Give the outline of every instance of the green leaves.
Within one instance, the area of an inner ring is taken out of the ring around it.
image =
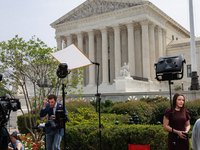
[[[1,63],[0,68],[0,73],[4,73],[4,78],[0,83],[0,87],[5,87],[6,89],[7,85],[11,85],[16,88],[16,92],[19,94],[23,94],[29,115],[34,116],[32,115],[38,116],[40,110],[42,106],[42,102],[45,97],[50,94],[54,94],[56,95],[60,94],[60,87],[62,83],[66,84],[67,86],[66,90],[69,91],[70,88],[73,95],[78,94],[71,89],[77,89],[77,85],[82,77],[82,71],[74,71],[72,78],[69,80],[64,79],[64,80],[59,79],[56,74],[57,69],[59,64],[49,53],[57,51],[56,47],[52,48],[48,47],[42,40],[33,36],[30,40],[26,41],[16,35],[15,37],[10,40],[6,42],[4,41],[0,42],[0,59]],[[28,117],[33,121],[28,122],[34,126],[37,124],[36,116],[34,120],[34,118]],[[10,90],[4,90],[10,94]],[[82,92],[79,88],[79,94]],[[31,127],[30,125],[30,130],[32,130]],[[35,111],[32,110],[35,109]]]

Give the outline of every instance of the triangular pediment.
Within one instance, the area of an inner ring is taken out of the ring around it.
[[[93,16],[98,15],[109,12],[116,11],[121,9],[133,7],[139,5],[140,5],[146,0],[88,0],[83,3],[68,13],[51,24],[52,27],[56,25],[62,24],[68,22],[77,20]]]

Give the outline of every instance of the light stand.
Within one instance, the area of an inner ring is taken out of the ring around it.
[[[176,143],[174,142],[173,127],[173,114],[172,107],[171,90],[171,84],[173,84],[174,83],[170,81],[173,80],[178,80],[183,78],[184,65],[182,64],[186,63],[185,58],[183,61],[183,56],[181,55],[177,55],[179,56],[165,57],[160,57],[158,61],[158,63],[154,64],[156,72],[156,79],[159,81],[164,81],[168,80],[170,96],[170,100],[171,110],[170,116],[172,121],[172,146],[173,150],[175,150],[175,147]]]
[[[95,96],[96,96],[96,112],[97,110],[97,100],[99,103],[99,137],[100,141],[98,142],[100,142],[100,146],[99,149],[101,150],[102,149],[101,144],[101,133],[103,126],[103,124],[101,124],[101,116],[100,112],[101,114],[100,109],[101,108],[100,105],[101,100],[100,95],[102,95],[98,92],[99,80],[99,66],[100,64],[96,62],[91,62],[96,65],[97,65],[98,69],[97,76],[97,92]]]
[[[4,128],[8,136],[10,141],[11,141],[11,144],[13,148],[13,150],[17,150],[17,148],[15,148],[13,143],[11,139],[8,131],[7,128],[4,127],[3,130]]]
[[[170,81],[172,80],[168,80],[169,87],[170,97],[170,103],[171,109],[170,116],[172,120],[172,140],[174,141],[173,130],[174,130],[173,127],[173,117],[172,104],[171,91],[171,84],[172,84],[174,83]],[[176,142],[172,142],[172,146],[173,150],[175,150],[174,145],[176,145],[176,143],[174,143]]]
[[[1,129],[0,127],[0,133],[2,129],[3,130],[4,129],[6,133],[9,138],[11,144],[13,148],[13,150],[17,150],[17,148],[15,148],[13,143],[10,137],[10,135],[6,127],[2,127]],[[8,146],[7,144],[6,146]]]
[[[62,86],[62,90],[63,104],[63,116],[65,116],[65,95],[67,92],[65,93],[64,89],[65,89],[66,86],[63,82]],[[66,147],[66,138],[65,134],[67,134],[65,132],[66,128],[65,130],[65,125],[66,117],[64,117],[63,121],[64,131],[64,150],[69,150],[69,147]]]
[[[67,120],[66,116],[65,115],[65,93],[66,95],[65,90],[66,85],[63,83],[62,86],[62,91],[63,105],[63,118],[64,116],[63,121],[64,135],[64,150],[69,150],[69,147],[66,147],[66,137],[65,133],[66,135],[65,130],[66,130],[65,127],[65,123]],[[69,73],[68,69],[68,65],[65,63],[61,64],[60,64],[58,69],[57,72],[57,76],[60,78],[65,78]]]
[[[60,78],[65,78],[69,72],[67,69],[69,64],[69,69],[79,69],[77,68],[88,66],[92,64],[92,63],[88,57],[84,54],[83,53],[76,45],[72,44],[62,50],[52,53],[49,54],[51,55],[60,63],[59,67],[57,71],[57,76]],[[64,87],[65,87],[64,84],[62,89],[63,91],[63,106],[65,106],[65,96]],[[64,107],[64,111],[65,113],[65,109]],[[65,134],[65,132],[63,133]],[[65,135],[64,136],[65,139]],[[67,120],[68,122],[68,119]],[[65,127],[64,128],[65,130]]]

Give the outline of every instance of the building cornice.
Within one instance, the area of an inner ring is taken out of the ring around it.
[[[63,24],[63,23],[77,20],[85,18],[92,16],[96,16],[104,13],[111,12],[125,8],[128,8],[147,3],[147,0],[125,0],[121,1],[117,0],[88,0],[86,1],[75,8],[52,23],[50,24],[54,29],[56,25]]]
[[[138,5],[133,7],[120,9],[118,10],[100,14],[98,15],[88,17],[77,20],[71,21],[64,23],[56,25],[52,25],[52,27],[56,29],[56,34],[61,34],[64,32],[71,30],[78,29],[80,24],[86,24],[90,22],[97,21],[106,18],[113,18],[118,21],[119,21],[119,24],[123,24],[125,22],[120,22],[120,19],[127,19],[135,17],[135,19],[141,19],[142,20],[136,20],[138,21],[144,20],[144,19],[148,18],[149,20],[153,19],[157,22],[158,22],[161,27],[164,27],[169,26],[177,32],[179,32],[183,34],[184,36],[189,37],[189,31],[188,31],[183,27],[166,14],[153,4],[150,2],[143,2],[143,5]],[[86,4],[86,2],[89,3],[89,1],[86,1],[85,3],[81,4],[81,6]],[[143,15],[145,15],[146,17],[143,16],[142,18],[139,18]],[[79,6],[78,7],[73,10],[73,11],[77,9]],[[131,21],[137,21],[135,20],[134,20]],[[139,16],[141,16],[140,17],[136,17]],[[89,25],[92,26],[92,24]],[[73,12],[68,12],[71,13]]]
[[[112,12],[105,13],[95,16],[93,16],[85,18],[78,20],[76,20],[61,24],[57,25],[54,27],[57,31],[55,32],[59,32],[59,33],[64,31],[69,30],[77,29],[79,24],[82,24],[90,22],[97,21],[101,19],[113,17],[117,20],[122,19],[126,16],[127,17],[131,17],[139,15],[145,14],[146,10],[146,6],[135,6],[137,7],[127,9],[127,8],[122,9]],[[124,22],[120,22],[117,24],[121,24]],[[128,16],[126,15],[130,12],[131,12]]]
[[[185,47],[190,46],[190,38],[186,38],[188,39],[182,39],[174,41],[173,41],[169,44],[167,45],[167,49],[169,49],[181,47]],[[200,37],[196,37],[195,40],[195,45],[199,47],[200,45]]]

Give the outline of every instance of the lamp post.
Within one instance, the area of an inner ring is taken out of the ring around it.
[[[115,124],[118,125],[119,123],[120,122],[116,121]]]
[[[183,85],[183,81],[182,84],[182,92],[184,90]]]

